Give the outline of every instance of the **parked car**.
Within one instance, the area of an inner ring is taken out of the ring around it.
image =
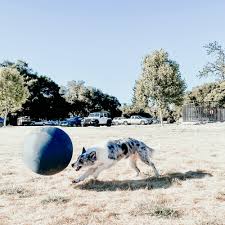
[[[71,127],[76,126],[81,126],[81,118],[79,116],[75,116],[75,117],[68,118],[65,120],[60,122],[60,125],[63,126],[67,126]]]
[[[152,118],[148,118],[142,117],[148,120],[148,124],[152,124],[153,123],[153,119]]]
[[[49,122],[45,120],[41,120],[39,121],[32,121],[32,125],[37,126],[44,126]]]
[[[156,118],[153,118],[152,120],[152,124],[159,124],[160,122],[160,120]]]
[[[52,123],[54,123],[54,126],[59,126],[60,125],[60,121],[58,120],[52,120]]]
[[[171,116],[167,118],[167,123],[171,124],[169,123],[175,123],[176,121],[173,116]]]
[[[4,119],[0,117],[0,126],[1,128],[4,124]]]
[[[123,124],[124,120],[126,120],[126,118],[124,117],[116,117],[112,120],[112,124],[115,125],[119,125]]]
[[[134,115],[127,119],[124,119],[122,124],[126,125],[130,124],[128,125],[145,125],[150,124],[152,123],[152,119],[150,118],[146,118],[138,115]]]
[[[30,116],[25,116],[21,117],[18,117],[17,120],[17,125],[20,126],[26,126],[33,125],[33,121],[31,120]]]
[[[82,121],[82,126],[98,126],[102,125],[111,126],[112,122],[112,118],[111,120],[110,116],[108,112],[92,112],[94,113],[90,113],[88,117],[84,117],[84,119]]]
[[[43,125],[52,126],[54,126],[58,125],[57,121],[49,120],[48,121],[44,121]]]

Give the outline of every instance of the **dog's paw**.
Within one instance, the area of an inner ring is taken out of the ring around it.
[[[80,180],[78,179],[76,179],[71,182],[74,184],[76,184],[80,182]]]

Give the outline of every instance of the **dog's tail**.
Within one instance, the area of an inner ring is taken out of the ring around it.
[[[150,147],[146,145],[146,150],[147,148],[149,157],[152,157],[155,151],[155,149]]]
[[[153,147],[149,147],[147,144],[146,147],[149,153],[150,158],[151,157],[154,155],[155,151],[157,151],[161,149],[161,147],[160,144],[154,146]]]

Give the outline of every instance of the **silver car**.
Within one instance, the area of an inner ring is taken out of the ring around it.
[[[116,117],[112,120],[112,124],[115,125],[119,125],[123,124],[125,119],[127,118],[124,117]]]

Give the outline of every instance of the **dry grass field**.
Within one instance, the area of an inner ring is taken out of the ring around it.
[[[210,124],[206,125],[167,125],[162,128],[158,125],[142,126],[133,126],[75,128],[64,128],[71,138],[75,145],[73,159],[77,156],[83,146],[89,146],[97,142],[110,138],[133,137],[142,140],[156,149],[153,160],[161,174],[161,178],[154,178],[152,169],[139,162],[139,166],[146,175],[136,179],[135,173],[124,159],[114,167],[100,174],[98,181],[88,180],[75,186],[71,184],[72,179],[79,175],[69,166],[61,173],[51,176],[41,176],[33,173],[27,169],[21,160],[24,138],[34,127],[12,127],[0,129],[0,225],[14,225],[57,225],[72,224],[83,225],[108,224],[112,225],[116,224],[131,225],[141,224],[162,225],[220,225],[225,224],[225,124]]]

